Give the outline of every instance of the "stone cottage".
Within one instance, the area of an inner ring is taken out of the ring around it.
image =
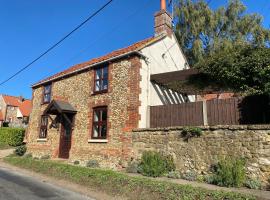
[[[30,118],[27,139],[28,152],[34,156],[49,155],[53,158],[60,158],[73,160],[98,160],[102,166],[116,168],[129,158],[132,152],[131,145],[131,136],[126,133],[135,128],[145,128],[149,126],[149,106],[160,105],[171,99],[178,102],[191,101],[190,97],[159,86],[150,80],[150,75],[167,72],[181,70],[189,67],[172,30],[172,17],[166,10],[166,1],[161,0],[161,10],[155,14],[154,36],[108,54],[74,66],[41,81],[33,85],[33,109]]]
[[[3,126],[4,121],[9,127],[26,127],[28,123],[32,107],[32,103],[31,100],[26,99],[21,96],[19,97],[12,96],[8,95],[2,95],[4,94],[0,95],[0,126]]]

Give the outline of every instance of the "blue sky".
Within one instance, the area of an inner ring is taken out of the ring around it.
[[[154,13],[159,10],[159,0],[115,0],[112,4],[63,43],[25,71],[4,85],[0,87],[0,94],[21,95],[30,98],[32,93],[30,85],[48,76],[58,72],[73,65],[102,55],[118,48],[124,47],[137,41],[153,35]],[[4,80],[31,61],[75,27],[108,0],[23,0],[0,0],[0,82]],[[269,0],[242,0],[248,8],[248,12],[252,13],[256,12],[264,16],[264,26],[269,28],[270,20],[270,13],[269,15],[270,4]],[[212,0],[210,5],[213,9],[226,4],[227,0]]]

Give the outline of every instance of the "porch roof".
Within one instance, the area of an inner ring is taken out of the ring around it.
[[[68,113],[75,114],[77,112],[73,106],[68,102],[57,100],[53,100],[47,107],[44,112],[44,114],[57,114]]]
[[[205,74],[201,72],[197,69],[188,69],[175,71],[156,74],[152,74],[150,77],[150,80],[155,83],[159,85],[161,85],[170,89],[177,92],[190,95],[218,93],[229,92],[229,91],[222,88],[216,84]]]

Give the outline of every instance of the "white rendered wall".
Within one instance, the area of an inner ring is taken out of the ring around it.
[[[147,59],[141,59],[142,67],[140,73],[142,79],[140,83],[141,92],[140,97],[141,105],[139,108],[139,113],[141,117],[139,124],[139,128],[144,128],[149,127],[149,119],[150,121],[149,112],[149,106],[184,103],[185,99],[180,94],[167,89],[162,88],[159,86],[150,82],[150,75],[155,74],[186,69],[189,68],[185,58],[175,37],[175,36],[170,37],[166,37],[147,47],[146,47],[140,51]],[[194,97],[189,97],[189,101],[194,101]]]

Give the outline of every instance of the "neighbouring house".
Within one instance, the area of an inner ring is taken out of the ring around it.
[[[74,66],[41,81],[33,85],[33,109],[30,118],[27,139],[28,152],[34,156],[49,155],[53,158],[63,158],[73,160],[98,160],[102,166],[116,168],[129,158],[132,151],[131,146],[131,136],[126,133],[136,128],[145,128],[150,126],[149,111],[150,106],[193,101],[195,100],[194,96],[189,96],[161,86],[150,80],[150,75],[190,68],[172,30],[172,19],[170,14],[166,11],[165,0],[162,0],[162,9],[155,14],[155,35],[124,48],[112,52],[108,54]]]
[[[32,105],[31,100],[25,99],[22,96],[18,97],[7,95],[2,94],[1,96],[0,94],[0,124],[2,127],[4,123],[7,123],[9,127],[26,127],[28,124],[30,114],[32,109]]]

